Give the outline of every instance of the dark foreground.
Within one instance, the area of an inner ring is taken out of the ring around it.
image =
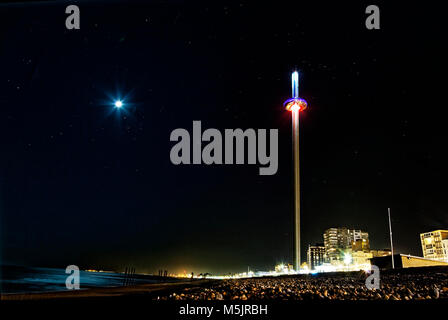
[[[346,314],[347,310],[365,312],[387,312],[391,309],[412,316],[414,313],[429,307],[433,310],[438,309],[445,312],[448,304],[448,268],[428,268],[381,273],[381,290],[370,290],[365,287],[366,273],[360,272],[266,278],[187,281],[178,283],[150,284],[112,288],[97,288],[85,290],[50,293],[20,294],[2,295],[1,300],[1,307],[7,307],[19,313],[26,312],[34,315],[43,312],[53,311],[55,316],[68,311],[78,316],[98,314],[103,317],[107,315],[142,313],[149,317],[162,314],[164,319],[191,319],[210,318],[231,319],[232,315],[222,313],[233,308],[233,312],[240,312],[245,305],[251,310],[268,310],[262,314],[232,314],[240,319],[248,317],[255,319],[275,319],[287,316],[292,313],[317,312],[323,317]],[[199,311],[199,308],[214,308],[210,316],[201,315],[181,314],[188,309]]]
[[[381,276],[381,282],[380,289],[367,289],[365,282],[366,277],[363,273],[314,276],[259,278],[226,280],[212,285],[207,288],[186,288],[181,291],[172,293],[158,298],[164,300],[276,300],[301,300],[332,301],[383,300],[390,300],[399,301],[446,299],[448,300],[448,275],[445,271],[429,274],[388,274]]]

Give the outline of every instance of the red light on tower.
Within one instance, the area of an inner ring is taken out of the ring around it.
[[[294,112],[295,111],[302,111],[306,109],[307,107],[307,103],[304,99],[298,98],[294,99],[293,97],[292,99],[288,99],[285,103],[285,106],[286,110]]]

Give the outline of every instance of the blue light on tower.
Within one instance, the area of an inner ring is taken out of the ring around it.
[[[123,106],[123,102],[120,100],[116,100],[114,104],[116,108],[121,108]]]
[[[302,111],[306,109],[307,107],[307,102],[303,99],[299,98],[299,75],[297,71],[293,72],[291,79],[292,81],[292,98],[288,99],[284,103],[285,108],[289,111]]]

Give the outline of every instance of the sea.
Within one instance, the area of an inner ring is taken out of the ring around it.
[[[53,268],[46,268],[4,265],[0,267],[0,293],[4,294],[11,293],[51,292],[68,290],[65,284],[66,280],[69,275],[65,273],[65,269]],[[86,289],[98,287],[114,287],[132,284],[142,284],[168,282],[180,281],[174,278],[165,278],[148,275],[135,275],[131,280],[121,273],[80,271],[80,289]]]

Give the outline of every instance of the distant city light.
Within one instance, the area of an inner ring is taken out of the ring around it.
[[[352,256],[348,253],[347,252],[344,256],[344,263],[347,264],[347,265],[352,263]]]

